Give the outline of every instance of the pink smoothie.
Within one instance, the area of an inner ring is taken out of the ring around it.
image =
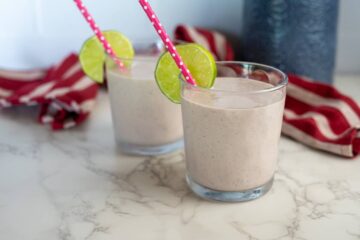
[[[285,96],[285,92],[275,91],[270,93],[249,95],[243,94],[226,94],[201,91],[183,91],[182,110],[184,124],[185,146],[186,162],[188,174],[196,183],[208,188],[221,191],[242,191],[261,186],[272,179],[276,168],[278,153],[278,144],[280,135]],[[234,78],[218,78],[215,83],[215,89],[234,90],[240,93],[274,87],[267,83],[251,80]]]

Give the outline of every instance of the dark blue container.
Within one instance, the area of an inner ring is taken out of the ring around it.
[[[243,41],[243,60],[264,63],[278,68],[288,73],[293,73],[306,76],[323,82],[332,83],[333,77],[335,63],[338,10],[339,0],[246,0],[244,8],[244,30],[242,35]]]

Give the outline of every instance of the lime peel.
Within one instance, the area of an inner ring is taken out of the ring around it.
[[[87,40],[84,43],[80,51],[79,58],[82,68],[86,75],[98,83],[102,83],[104,79],[104,68],[105,60],[108,67],[112,67],[116,64],[111,60],[110,62],[106,56],[106,55],[102,45],[96,36],[92,36]],[[118,58],[131,59],[134,57],[134,50],[130,40],[122,34],[116,31],[109,30],[103,32],[104,38],[108,41],[115,53]],[[125,67],[129,67],[132,61],[124,61]]]
[[[216,63],[213,56],[210,52],[200,45],[192,43],[188,44],[177,45],[176,48],[186,66],[187,66],[197,85],[204,88],[210,88],[213,86],[217,73]],[[169,52],[165,52],[159,59],[155,71],[155,79],[162,93],[170,100],[175,103],[181,103],[181,83],[179,77],[181,73],[175,62]]]

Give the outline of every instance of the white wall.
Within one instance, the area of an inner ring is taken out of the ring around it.
[[[0,36],[0,68],[28,68],[46,66],[59,59],[70,51],[78,51],[84,39],[93,34],[71,0],[0,0],[0,21],[1,25]],[[243,0],[228,0],[224,1],[214,0],[184,0],[180,1],[170,0],[151,0],[152,5],[170,33],[178,23],[184,23],[220,29],[238,36],[241,30]],[[137,0],[83,0],[102,29],[117,29],[124,33],[134,40],[144,39],[155,39],[156,35],[138,4]],[[360,0],[341,0],[338,58],[338,70],[345,71],[360,72],[360,31],[358,25],[360,21]]]

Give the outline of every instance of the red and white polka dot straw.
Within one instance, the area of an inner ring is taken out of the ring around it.
[[[111,46],[107,41],[92,17],[85,6],[84,5],[81,0],[74,0],[78,8],[86,20],[89,24],[91,28],[103,46],[106,52],[114,61],[119,67],[122,70],[124,70],[124,65],[117,57],[114,51]]]
[[[148,0],[139,0],[139,2],[147,15],[149,19],[152,23],[155,29],[162,40],[177,65],[181,71],[187,82],[193,85],[196,85],[196,83],[191,75],[191,73],[183,62],[175,47],[156,15],[148,2]]]

